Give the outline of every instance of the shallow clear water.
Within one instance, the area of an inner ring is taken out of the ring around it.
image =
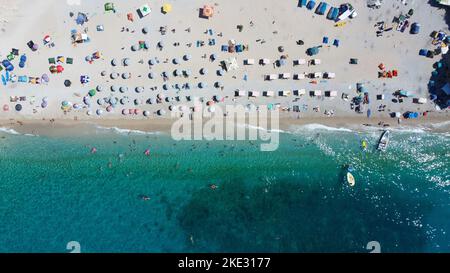
[[[0,252],[68,252],[65,245],[70,241],[79,241],[82,252],[248,252],[335,252],[368,252],[365,247],[369,241],[379,241],[383,252],[415,251],[450,252],[450,201],[449,197],[450,171],[450,140],[448,135],[440,134],[394,131],[388,151],[380,154],[373,147],[364,153],[359,146],[364,137],[374,146],[379,136],[379,131],[359,133],[348,131],[310,130],[300,128],[294,133],[281,135],[280,148],[274,152],[259,152],[259,142],[175,142],[165,135],[124,134],[99,129],[98,134],[92,136],[58,138],[15,135],[0,132],[0,171]],[[350,163],[355,167],[356,186],[350,189],[344,182],[344,165]],[[149,158],[143,154],[148,147],[151,151]],[[90,153],[91,147],[97,147],[97,154]],[[142,195],[150,196],[151,200],[143,201]],[[218,185],[217,189],[211,189],[210,184]]]

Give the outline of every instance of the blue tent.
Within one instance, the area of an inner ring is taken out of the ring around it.
[[[310,0],[307,5],[307,7],[306,5],[307,9],[311,10],[314,9],[315,5],[316,5],[315,1],[311,0]]]
[[[324,38],[323,36],[323,42],[324,44],[328,44],[329,40],[329,38],[325,36]]]
[[[315,13],[320,15],[324,15],[328,6],[328,4],[324,2],[321,2],[318,6],[315,12]]]
[[[298,5],[298,7],[302,7],[306,6],[307,0],[299,0]]]
[[[334,7],[332,7],[329,11],[327,17],[327,19],[332,20],[336,20],[339,14],[339,9]]]
[[[308,48],[307,50],[307,54],[311,56],[315,55],[319,53],[319,48],[317,47],[311,47],[313,48]]]
[[[333,43],[334,46],[339,47],[340,41],[337,39],[335,39]]]
[[[226,52],[228,52],[228,46],[226,45],[222,45],[221,50],[221,51]]]
[[[421,56],[427,56],[429,50],[425,49],[420,49],[419,54]]]
[[[420,24],[416,23],[413,23],[411,26],[411,28],[410,33],[413,34],[418,34],[420,31]]]
[[[86,22],[88,21],[87,15],[83,13],[78,13],[77,17],[76,22],[78,25],[82,25]]]

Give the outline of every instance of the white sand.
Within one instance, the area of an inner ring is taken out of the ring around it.
[[[246,104],[250,102],[255,104],[280,103],[282,107],[307,104],[310,109],[299,114],[303,117],[321,117],[325,109],[334,110],[337,117],[361,116],[350,110],[349,103],[339,99],[343,91],[355,97],[355,82],[364,82],[369,89],[371,101],[370,108],[375,117],[387,117],[390,111],[423,111],[435,109],[433,104],[414,105],[409,97],[404,104],[395,104],[389,101],[377,102],[375,96],[382,93],[389,94],[399,89],[406,89],[416,97],[428,97],[427,84],[434,60],[418,56],[418,49],[429,46],[431,30],[448,29],[443,19],[444,10],[433,8],[424,1],[414,1],[404,8],[398,0],[387,1],[380,10],[372,10],[365,7],[365,1],[350,1],[357,10],[358,16],[343,27],[335,27],[334,23],[305,9],[297,7],[297,1],[249,0],[241,1],[216,0],[215,16],[209,20],[198,18],[199,8],[208,2],[197,0],[148,1],[153,12],[142,20],[137,17],[135,10],[147,1],[114,1],[118,13],[105,13],[103,7],[105,1],[81,1],[82,6],[68,6],[66,1],[56,0],[12,1],[0,0],[1,7],[8,3],[0,14],[0,37],[1,41],[0,56],[3,60],[12,47],[17,48],[29,58],[24,69],[19,69],[17,60],[14,61],[16,75],[40,76],[45,72],[51,76],[49,85],[36,85],[18,83],[0,86],[0,106],[9,105],[11,109],[8,113],[1,110],[1,119],[73,119],[100,118],[86,116],[87,108],[64,114],[60,107],[63,100],[82,104],[82,97],[99,84],[104,86],[105,90],[94,97],[90,110],[105,109],[95,103],[98,98],[114,96],[118,98],[129,97],[130,103],[124,106],[119,104],[112,113],[105,113],[100,119],[146,119],[142,115],[123,117],[120,110],[132,108],[154,112],[171,104],[186,104],[185,95],[202,96],[209,101],[213,95],[229,96],[223,104],[234,104],[231,99],[236,89],[254,91],[306,89],[307,93],[311,90],[338,90],[338,99],[301,97],[296,103],[293,96],[255,99],[239,98],[236,103]],[[412,6],[416,11],[411,21],[422,23],[420,35],[412,35],[407,31],[401,33],[394,30],[377,39],[373,25],[380,20],[391,21],[394,15],[407,12]],[[285,72],[294,73],[311,72],[335,72],[337,78],[315,85],[306,80],[277,80],[269,82],[262,79],[265,74],[278,74]],[[292,59],[312,59],[304,53],[308,47],[322,44],[322,36],[329,36],[331,44],[334,38],[340,39],[340,47],[324,47],[316,57],[323,61],[319,66],[293,66]],[[164,71],[171,73],[177,68],[183,70],[188,69],[193,73],[189,79],[171,76],[169,84],[190,82],[192,90],[162,91],[163,80],[160,74]],[[282,45],[288,58],[288,64],[280,68],[259,65],[243,66],[243,60],[247,58],[268,58],[274,61],[280,57],[277,47]],[[60,55],[75,58],[74,65],[64,65],[65,70],[61,75],[50,75],[49,70],[48,58]],[[221,77],[215,76],[219,61],[230,57],[236,57],[240,68]],[[91,43],[72,46],[70,39],[70,29],[82,30],[87,27]],[[220,45],[227,44],[230,39],[249,46],[251,50],[239,54],[220,52]],[[180,96],[182,101],[155,105],[145,105],[147,98],[156,98],[157,93],[163,93],[170,97]],[[392,79],[378,79],[378,65],[382,61],[388,69],[399,69],[399,77]],[[27,102],[23,103],[24,109],[19,113],[13,110],[15,104],[8,101],[10,96],[27,96]],[[150,41],[150,51],[131,52],[130,47],[140,40]],[[82,27],[77,26],[74,20],[78,11],[88,13],[90,21]],[[108,75],[113,72],[126,72],[133,73],[130,80],[111,80]],[[110,60],[116,58],[119,62],[125,57],[129,57],[133,63],[128,67],[111,67]],[[96,51],[102,51],[104,59],[89,64],[83,59]],[[41,41],[46,34],[51,35],[56,45],[53,49],[44,47]],[[112,84],[129,87],[126,94],[109,92]],[[163,2],[172,3],[173,11],[165,16],[160,11]],[[25,44],[30,40],[38,43],[41,49],[32,53]],[[89,75],[92,81],[83,87],[79,81],[80,75]],[[149,69],[148,59],[158,57],[161,63]],[[41,109],[39,105],[43,97],[49,97],[49,108]],[[380,103],[387,104],[387,111],[379,113],[375,110]],[[217,54],[218,60],[211,62],[201,56],[213,54]],[[161,52],[155,48],[158,41],[164,41],[166,46]],[[208,88],[199,90],[196,86],[200,81],[207,82]],[[359,58],[359,65],[350,65],[348,60],[353,57]],[[135,21],[130,23],[125,16],[129,12],[134,13]],[[218,80],[225,86],[223,91],[212,86]],[[167,26],[167,34],[163,36],[158,32],[160,26]],[[207,68],[209,72],[207,76],[199,75],[200,68]],[[208,38],[215,38],[216,46],[207,46]],[[96,27],[99,23],[105,26],[105,32],[97,32]],[[139,86],[145,87],[145,91],[138,95],[134,89]],[[187,62],[182,60],[183,54],[190,54],[193,58]],[[180,65],[172,65],[171,60],[176,57],[181,60]],[[63,83],[67,79],[72,80],[72,87],[66,88]],[[143,101],[143,105],[135,106],[132,101],[137,98]],[[206,45],[202,47],[195,46],[197,40],[204,40]],[[140,30],[145,26],[151,30],[146,36]],[[327,3],[337,6],[343,1],[331,0]],[[245,29],[240,33],[235,27],[240,23]],[[298,38],[306,42],[303,47],[296,44]],[[146,77],[151,70],[156,78],[151,80]],[[208,29],[214,30],[214,36],[203,33]],[[311,109],[319,105],[321,110],[318,114]],[[135,32],[120,32],[123,26]],[[106,78],[99,75],[102,70],[108,71]],[[32,96],[36,97],[34,105],[29,104]],[[256,43],[257,38],[265,40],[264,44]],[[76,14],[73,18],[68,17],[70,10]],[[150,91],[153,86],[158,86],[158,91]],[[178,47],[171,46],[175,42],[181,43]],[[248,81],[243,80],[244,74],[248,74]],[[193,47],[187,48],[186,43],[192,43]],[[183,31],[190,26],[192,32]],[[162,63],[168,57],[169,63]]]

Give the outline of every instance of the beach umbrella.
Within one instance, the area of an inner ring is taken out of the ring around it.
[[[181,76],[181,74],[182,74],[180,70],[176,69],[174,72],[174,75],[177,76]]]
[[[164,94],[160,93],[157,95],[158,99],[163,100],[165,98]]]
[[[127,115],[128,114],[128,110],[127,109],[123,109],[122,112],[123,115]]]
[[[150,115],[150,112],[148,111],[144,111],[143,114],[146,118],[147,117]]]
[[[154,99],[153,98],[149,98],[146,102],[148,104],[154,104]]]
[[[177,83],[174,85],[175,89],[180,90],[180,85]]]
[[[154,79],[154,73],[150,72],[149,74],[148,72],[148,78],[150,79]]]
[[[122,98],[120,101],[121,104],[124,105],[128,103],[129,102],[128,98]]]
[[[223,76],[225,71],[223,69],[219,69],[218,71],[217,69],[217,75],[219,76]]]
[[[102,109],[98,109],[96,112],[97,115],[99,116],[103,114],[103,110]]]
[[[6,111],[4,112],[9,111],[9,107],[6,103],[3,107],[3,111]]]
[[[119,75],[120,74],[113,72],[115,73],[111,73],[110,75],[111,79],[117,79]]]
[[[180,62],[178,58],[175,58],[172,60],[173,64],[179,64]]]
[[[147,49],[147,51],[150,47],[150,45],[148,41],[145,41],[144,44],[144,49]]]
[[[97,100],[97,104],[101,106],[102,105],[104,105],[105,101],[104,99],[100,98]]]
[[[205,75],[209,72],[208,71],[206,68],[201,68],[200,73],[200,74]]]
[[[116,59],[112,59],[111,61],[111,65],[113,66],[117,66],[117,60]]]
[[[140,114],[140,110],[138,109],[134,109],[134,113],[135,115],[139,115]]]
[[[191,71],[189,70],[184,70],[183,73],[186,77],[189,77],[191,75]]]
[[[117,105],[118,101],[118,98],[114,97],[113,97],[109,99],[109,103],[113,106]]]
[[[185,85],[185,89],[191,89],[191,87],[190,83],[186,83]]]
[[[138,93],[140,93],[144,91],[144,87],[136,87],[135,91]]]
[[[92,61],[92,57],[93,56],[89,55],[85,57],[85,59],[87,62],[91,62]]]
[[[70,80],[66,80],[65,79],[64,84],[66,87],[70,87],[72,83],[71,82]]]
[[[210,60],[213,61],[217,59],[217,55],[215,54],[211,54],[210,56]]]
[[[138,51],[140,47],[141,46],[134,44],[136,45],[132,45],[131,50],[134,51]]]
[[[164,90],[169,90],[170,88],[171,87],[167,84],[164,84],[163,87]]]
[[[210,106],[208,109],[208,110],[210,113],[214,113],[216,110],[217,109],[213,106]]]
[[[48,103],[46,102],[42,102],[41,105],[42,108],[46,108],[48,105]]]
[[[166,111],[163,109],[159,109],[161,110],[158,110],[157,114],[160,116],[162,116],[166,115]]]
[[[148,34],[149,32],[149,31],[148,27],[144,27],[142,30],[143,35],[144,34]]]
[[[32,49],[34,51],[35,51],[39,48],[38,44],[33,44]]]
[[[280,46],[279,45],[278,50],[280,53],[284,52],[284,47],[283,46]]]
[[[164,42],[163,41],[159,41],[158,44],[157,44],[160,49],[162,49],[164,46]]]
[[[44,102],[48,102],[48,97],[45,97],[41,100]]]
[[[200,82],[198,85],[198,87],[202,89],[207,87],[207,84],[203,82]]]
[[[183,56],[183,59],[186,61],[188,61],[192,58],[191,55],[187,54]]]
[[[161,9],[162,13],[166,14],[172,11],[172,5],[167,3],[163,5]]]
[[[74,104],[73,107],[75,110],[78,110],[82,107],[78,104]]]
[[[215,98],[216,102],[219,102],[223,100],[223,98],[219,95],[217,95],[213,98]]]
[[[149,59],[148,63],[150,64],[148,65],[155,65],[156,63],[156,59],[152,58],[153,59]]]
[[[209,106],[211,106],[215,104],[215,102],[213,101],[208,101],[207,104]]]
[[[131,62],[129,58],[124,58],[123,61],[123,65],[125,66],[129,66]]]
[[[112,106],[108,106],[106,109],[107,112],[111,112],[113,110]]]
[[[90,90],[88,94],[90,94],[88,95],[92,97],[95,96],[97,92],[95,91],[97,90],[93,89],[91,90]]]
[[[92,111],[90,110],[89,110],[85,113],[89,116],[93,115],[92,114]]]
[[[123,93],[127,92],[128,91],[128,87],[124,86],[120,87],[120,92]]]
[[[101,73],[101,76],[106,76],[107,73],[104,69]]]
[[[115,85],[112,85],[111,87],[111,91],[114,92],[115,92],[119,90],[119,87]]]
[[[200,107],[202,106],[197,106],[199,105],[195,106],[194,105],[193,111],[196,112],[200,112],[202,108]]]
[[[104,87],[102,85],[98,85],[96,88],[97,91],[100,92],[104,90]]]
[[[190,109],[185,105],[180,105],[179,107],[179,111],[184,112],[186,112]]]
[[[56,67],[56,71],[57,73],[61,73],[65,70],[64,69],[61,65],[57,65]]]
[[[49,76],[47,74],[43,74],[41,77],[42,81],[47,82],[48,84],[49,80]]]
[[[129,79],[131,75],[130,73],[122,73],[122,78],[125,79]]]
[[[219,82],[215,82],[215,84],[214,84],[216,88],[219,88],[223,86],[223,84],[222,83],[218,81]]]
[[[84,98],[83,96],[83,103],[87,105],[90,105],[90,97],[89,96],[85,96]],[[45,102],[44,100],[43,102]]]

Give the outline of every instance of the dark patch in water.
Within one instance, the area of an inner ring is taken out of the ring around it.
[[[307,185],[285,180],[266,185],[261,182],[256,186],[249,187],[242,181],[233,181],[221,184],[218,189],[204,188],[194,193],[191,199],[180,211],[178,218],[180,226],[184,231],[188,247],[185,251],[205,252],[370,252],[364,248],[369,241],[379,240],[383,252],[417,252],[424,249],[426,236],[423,230],[411,225],[395,223],[386,219],[395,218],[395,211],[405,217],[410,215],[408,206],[412,201],[394,197],[402,207],[386,204],[386,208],[377,208],[366,195],[362,193],[353,195],[341,187],[327,190],[320,186],[321,183],[313,183],[318,186]],[[427,204],[422,204],[421,209],[428,211]]]

